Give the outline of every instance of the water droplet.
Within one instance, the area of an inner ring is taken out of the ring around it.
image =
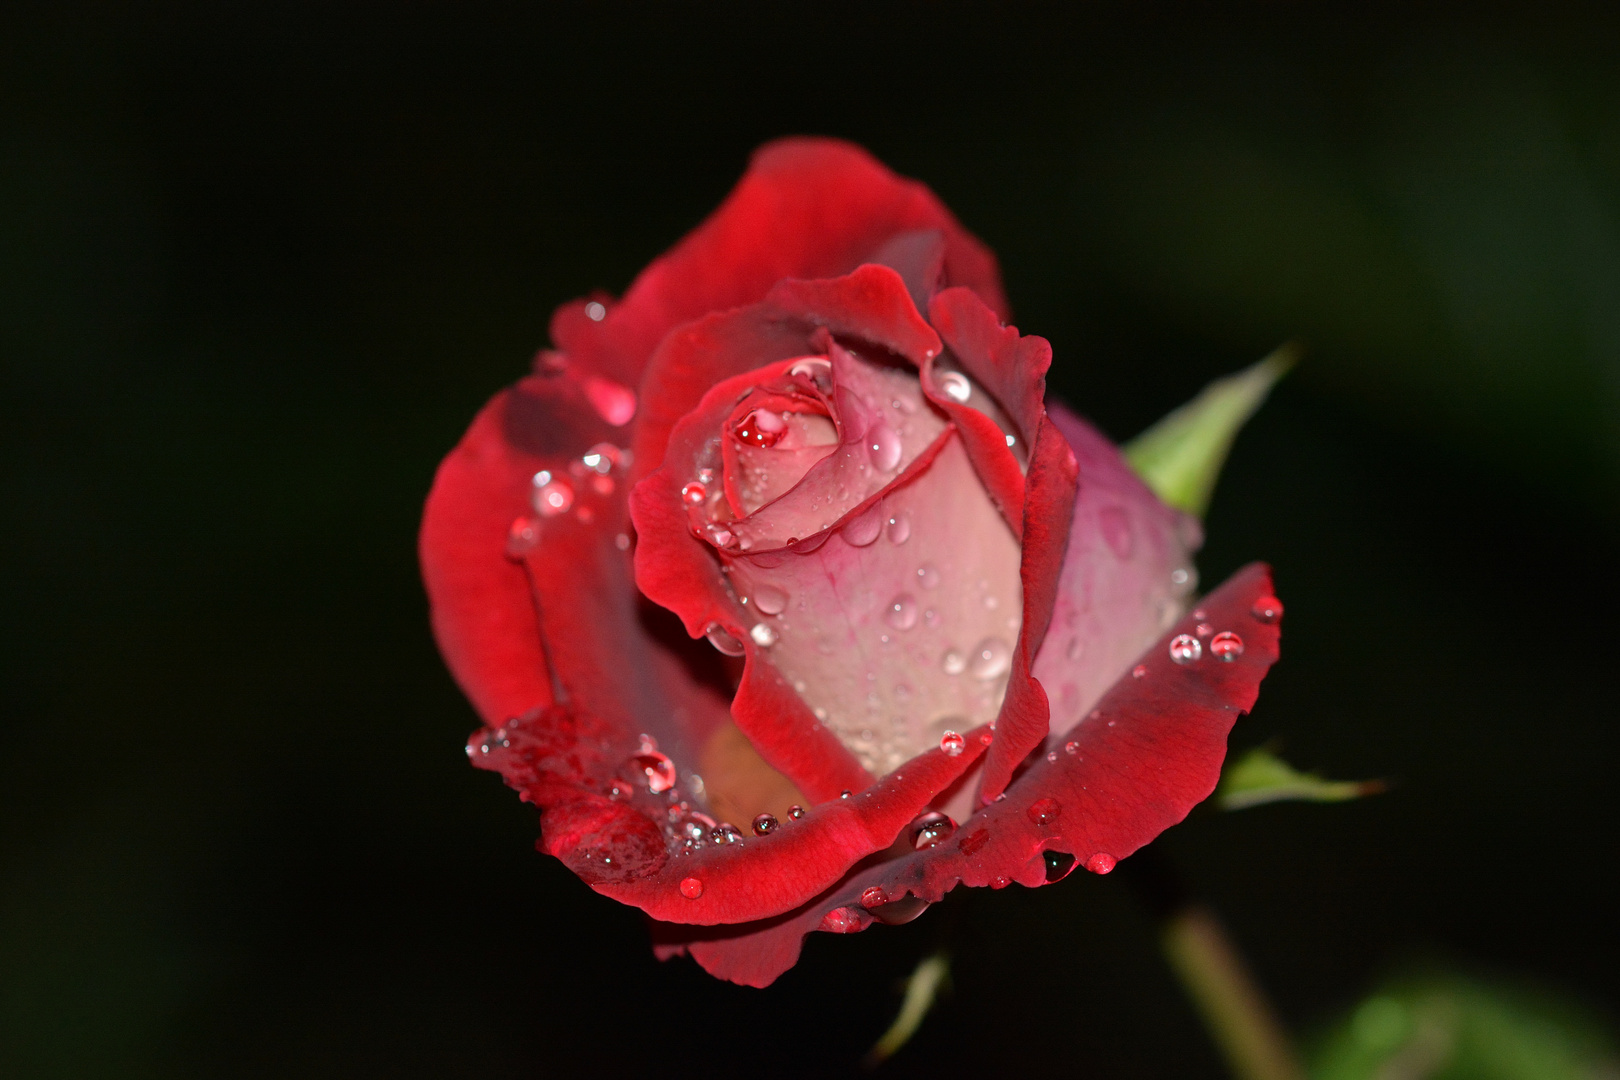
[[[786,429],[786,424],[781,415],[768,409],[758,409],[751,412],[732,426],[731,435],[745,445],[757,448],[769,448],[774,446],[781,440]]]
[[[1197,638],[1190,635],[1182,634],[1172,639],[1169,645],[1169,653],[1173,661],[1179,664],[1189,664],[1199,660],[1202,654],[1202,644]]]
[[[920,610],[915,599],[910,593],[902,593],[894,598],[889,604],[885,612],[885,622],[891,627],[897,630],[909,630],[916,624]]]
[[[1138,664],[1133,668],[1131,673],[1133,678],[1144,678],[1148,673],[1148,668],[1142,664]]]
[[[725,655],[732,656],[742,656],[745,650],[741,642],[722,626],[718,622],[708,624],[705,630],[705,635],[713,647]]]
[[[706,487],[702,482],[692,481],[684,485],[681,489],[681,497],[684,503],[690,506],[700,505],[705,499],[707,494]]]
[[[909,513],[905,511],[900,511],[888,518],[886,533],[890,542],[896,545],[904,544],[909,538],[911,530],[911,521]]]
[[[1092,855],[1086,860],[1085,867],[1088,871],[1098,874],[1108,874],[1116,867],[1116,860],[1109,854],[1100,852]]]
[[[1231,662],[1244,652],[1244,644],[1240,636],[1230,631],[1224,631],[1214,636],[1210,643],[1210,650],[1212,655],[1225,662]]]
[[[1055,821],[1061,816],[1062,810],[1061,804],[1055,799],[1050,797],[1044,797],[1037,800],[1026,809],[1026,816],[1034,824],[1038,826],[1045,826]]]
[[[863,890],[860,899],[861,905],[869,910],[887,902],[887,895],[881,886],[874,885]]]
[[[757,836],[766,836],[778,828],[778,820],[769,813],[762,813],[754,818],[752,824],[753,833]]]
[[[910,836],[915,849],[922,850],[933,847],[950,838],[958,826],[948,815],[935,811],[929,811],[919,815],[910,825]]]
[[[1075,857],[1070,853],[1048,850],[1042,853],[1046,883],[1053,883],[1066,877],[1076,863]]]
[[[712,544],[717,547],[724,548],[730,545],[735,538],[730,530],[719,524],[709,524],[704,531]]]
[[[947,649],[942,657],[941,666],[945,673],[949,675],[958,675],[965,671],[967,666],[966,657],[960,652],[954,649]]]
[[[738,842],[743,838],[743,834],[735,826],[728,822],[722,822],[710,832],[710,842],[721,845],[727,845]]]
[[[1191,576],[1189,570],[1185,568],[1177,568],[1170,573],[1172,583],[1178,586],[1185,586],[1189,581]]]
[[[866,547],[873,543],[881,533],[884,520],[880,505],[874,505],[843,528],[842,536],[847,543],[855,547]]]
[[[1106,543],[1116,556],[1122,560],[1130,558],[1134,547],[1134,535],[1129,516],[1121,507],[1109,506],[1099,512],[1099,525]]]
[[[616,427],[626,425],[635,415],[637,404],[635,393],[626,387],[598,376],[591,376],[585,380],[583,389],[587,399],[605,421]]]
[[[508,556],[519,559],[538,543],[540,536],[540,523],[534,519],[525,516],[514,519],[509,529],[506,548]]]
[[[1276,597],[1267,595],[1258,598],[1252,607],[1251,612],[1256,619],[1264,623],[1274,623],[1282,617],[1284,611],[1282,603]]]
[[[567,512],[573,505],[575,496],[572,488],[566,481],[559,479],[550,479],[541,485],[537,483],[532,499],[532,503],[536,511],[543,517],[553,517]],[[541,475],[550,475],[543,473],[535,477],[537,482]]]
[[[615,536],[615,546],[620,551],[628,551],[631,545],[631,539],[629,535],[625,533],[620,533]]]
[[[989,839],[989,831],[985,828],[980,828],[963,837],[959,842],[959,847],[964,855],[972,855],[982,848]]]
[[[758,623],[750,628],[750,636],[755,643],[763,648],[768,648],[774,645],[778,639],[778,634],[772,627],[765,623]]]
[[[869,456],[873,466],[881,473],[892,472],[899,463],[902,453],[902,443],[900,437],[887,422],[880,421],[867,432],[866,443]]]
[[[940,571],[932,564],[924,564],[917,569],[916,574],[920,585],[926,589],[934,589],[940,584],[941,578]]]
[[[1065,744],[1064,750],[1067,754],[1072,755],[1077,754],[1079,749],[1079,745],[1077,741],[1070,741]]]
[[[1011,883],[1011,879],[1004,875],[997,875],[991,879],[991,887],[995,889],[1002,889],[1007,887]]]
[[[974,647],[971,657],[971,674],[982,681],[997,678],[1009,671],[1012,655],[1010,647],[999,638],[987,638]]]
[[[966,741],[963,735],[951,730],[947,730],[941,736],[939,745],[942,752],[951,757],[959,756],[965,748]]]
[[[805,811],[801,806],[794,804],[789,807],[788,816],[792,819],[797,820],[805,816]]]
[[[984,731],[979,736],[980,745],[988,746],[993,742],[993,734],[989,731]],[[991,720],[990,727],[994,728],[994,721]]]
[[[1195,630],[1196,635],[1201,638],[1207,638],[1213,631],[1213,627],[1207,623],[1201,622],[1196,625]]]
[[[852,793],[850,790],[846,789],[840,792],[840,800],[846,800],[850,798]]]
[[[1055,751],[1047,752],[1046,759],[1049,763],[1057,761],[1057,752]]]
[[[663,793],[675,785],[676,777],[676,770],[670,759],[662,753],[651,751],[632,756],[629,761],[630,770],[642,777],[648,790],[655,794]]]
[[[959,403],[965,403],[971,395],[972,391],[971,383],[965,376],[957,372],[946,372],[939,378],[939,384],[943,393],[952,400]]]
[[[827,932],[844,934],[857,932],[862,929],[861,917],[850,907],[840,907],[829,912],[823,917],[818,929]]]
[[[763,584],[754,591],[753,602],[757,610],[766,615],[773,615],[778,614],[786,608],[789,598],[788,592],[774,585]]]

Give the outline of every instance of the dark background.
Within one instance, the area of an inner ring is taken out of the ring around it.
[[[942,939],[955,951],[954,991],[887,1071],[894,1076],[993,1074],[1031,1066],[1083,1076],[1219,1076],[1219,1066],[1121,878],[1079,874],[1055,888],[958,895],[911,926],[810,940],[802,963],[766,993],[715,983],[688,962],[654,963],[639,920],[533,850],[535,815],[461,753],[475,719],[435,655],[415,566],[415,527],[434,467],[488,395],[523,372],[555,304],[600,286],[615,291],[718,202],[761,140],[796,131],[845,135],[934,188],[1000,255],[1019,326],[1054,341],[1053,388],[1119,439],[1129,437],[1212,379],[1297,336],[1310,353],[1240,439],[1207,521],[1206,583],[1257,556],[1273,562],[1289,612],[1283,659],[1233,745],[1278,739],[1296,764],[1396,784],[1367,803],[1197,814],[1158,846],[1225,917],[1291,1026],[1309,1031],[1403,964],[1428,957],[1549,984],[1616,1007],[1614,789],[1620,465],[1620,28],[1597,9],[1484,7],[1429,13],[1312,7],[704,6],[702,17],[668,8],[286,3],[98,8],[11,4],[0,22],[0,1074],[23,1077],[255,1076],[843,1075],[894,1015],[897,979]]]

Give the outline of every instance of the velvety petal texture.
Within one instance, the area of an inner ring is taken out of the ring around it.
[[[621,301],[599,293],[559,309],[534,372],[490,401],[440,468],[423,516],[421,558],[440,650],[484,721],[466,751],[541,810],[541,846],[603,894],[648,912],[660,955],[687,952],[718,976],[764,986],[794,962],[807,931],[849,932],[913,918],[955,885],[1045,884],[1080,864],[1100,873],[1175,822],[1214,787],[1229,727],[1276,656],[1278,608],[1263,566],[1244,571],[1193,610],[1198,522],[1160,504],[1098,432],[1044,400],[1051,346],[1010,326],[993,258],[922,185],[897,177],[855,146],[821,138],[770,143],[715,214],[637,278]]]

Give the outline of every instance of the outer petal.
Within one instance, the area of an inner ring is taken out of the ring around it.
[[[944,844],[858,871],[789,917],[685,937],[669,926],[658,930],[663,956],[687,950],[712,974],[749,985],[766,986],[796,961],[803,935],[815,929],[850,933],[880,921],[912,918],[922,905],[938,901],[957,884],[1002,887],[1014,880],[1031,887],[1060,879],[1077,865],[1102,874],[1179,820],[1215,788],[1231,725],[1254,704],[1261,680],[1278,655],[1278,625],[1256,612],[1256,600],[1273,592],[1268,568],[1254,563],[1201,602],[1206,621],[1218,630],[1239,633],[1245,648],[1228,663],[1207,654],[1191,665],[1173,663],[1166,647],[1173,634],[1195,632],[1195,619],[1182,620],[1139,659],[1144,674],[1122,678],[1087,718],[1063,736],[1063,746],[1030,767],[999,801],[974,814]],[[876,887],[886,902],[870,910],[862,901]]]
[[[605,306],[605,317],[592,321],[582,300],[562,305],[552,319],[551,336],[557,347],[588,370],[622,384],[637,386],[646,360],[670,329],[701,316],[757,302],[783,278],[830,278],[847,273],[863,262],[898,260],[919,263],[912,246],[887,247],[903,233],[937,231],[945,243],[937,285],[967,285],[1004,316],[1007,308],[993,254],[968,232],[923,184],[898,177],[856,145],[826,138],[792,138],[769,143],[756,152],[746,174],[720,207],[701,225],[639,275],[617,305],[605,296],[590,299]]]

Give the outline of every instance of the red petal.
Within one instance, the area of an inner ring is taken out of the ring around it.
[[[1232,722],[1254,704],[1261,680],[1278,655],[1279,627],[1254,615],[1254,602],[1273,592],[1268,568],[1256,563],[1239,572],[1201,604],[1210,625],[1239,633],[1246,649],[1230,663],[1209,656],[1185,667],[1170,660],[1167,644],[1174,635],[1194,632],[1196,621],[1190,617],[1172,628],[1140,660],[1145,675],[1121,679],[1104,697],[1097,712],[1063,736],[1055,761],[1039,759],[995,802],[961,824],[951,839],[933,848],[858,871],[791,916],[683,938],[674,927],[658,927],[665,956],[685,946],[706,969],[720,977],[755,986],[767,985],[796,961],[803,935],[818,928],[846,933],[877,921],[860,900],[875,885],[891,900],[909,896],[935,903],[959,883],[980,887],[1015,880],[1032,887],[1060,877],[1074,865],[1104,872],[1180,820],[1215,788]],[[1045,852],[1053,852],[1056,865],[1048,874]]]
[[[945,238],[942,283],[970,287],[999,312],[1007,311],[993,254],[966,230],[924,185],[898,177],[857,146],[828,138],[791,138],[767,144],[755,153],[747,173],[715,213],[638,276],[618,304],[601,295],[563,305],[552,318],[551,336],[558,349],[590,371],[631,387],[638,385],[646,358],[673,327],[708,314],[754,303],[783,278],[829,278],[848,273],[902,233],[935,229]],[[587,302],[604,304],[605,317],[594,321],[587,313]]]

